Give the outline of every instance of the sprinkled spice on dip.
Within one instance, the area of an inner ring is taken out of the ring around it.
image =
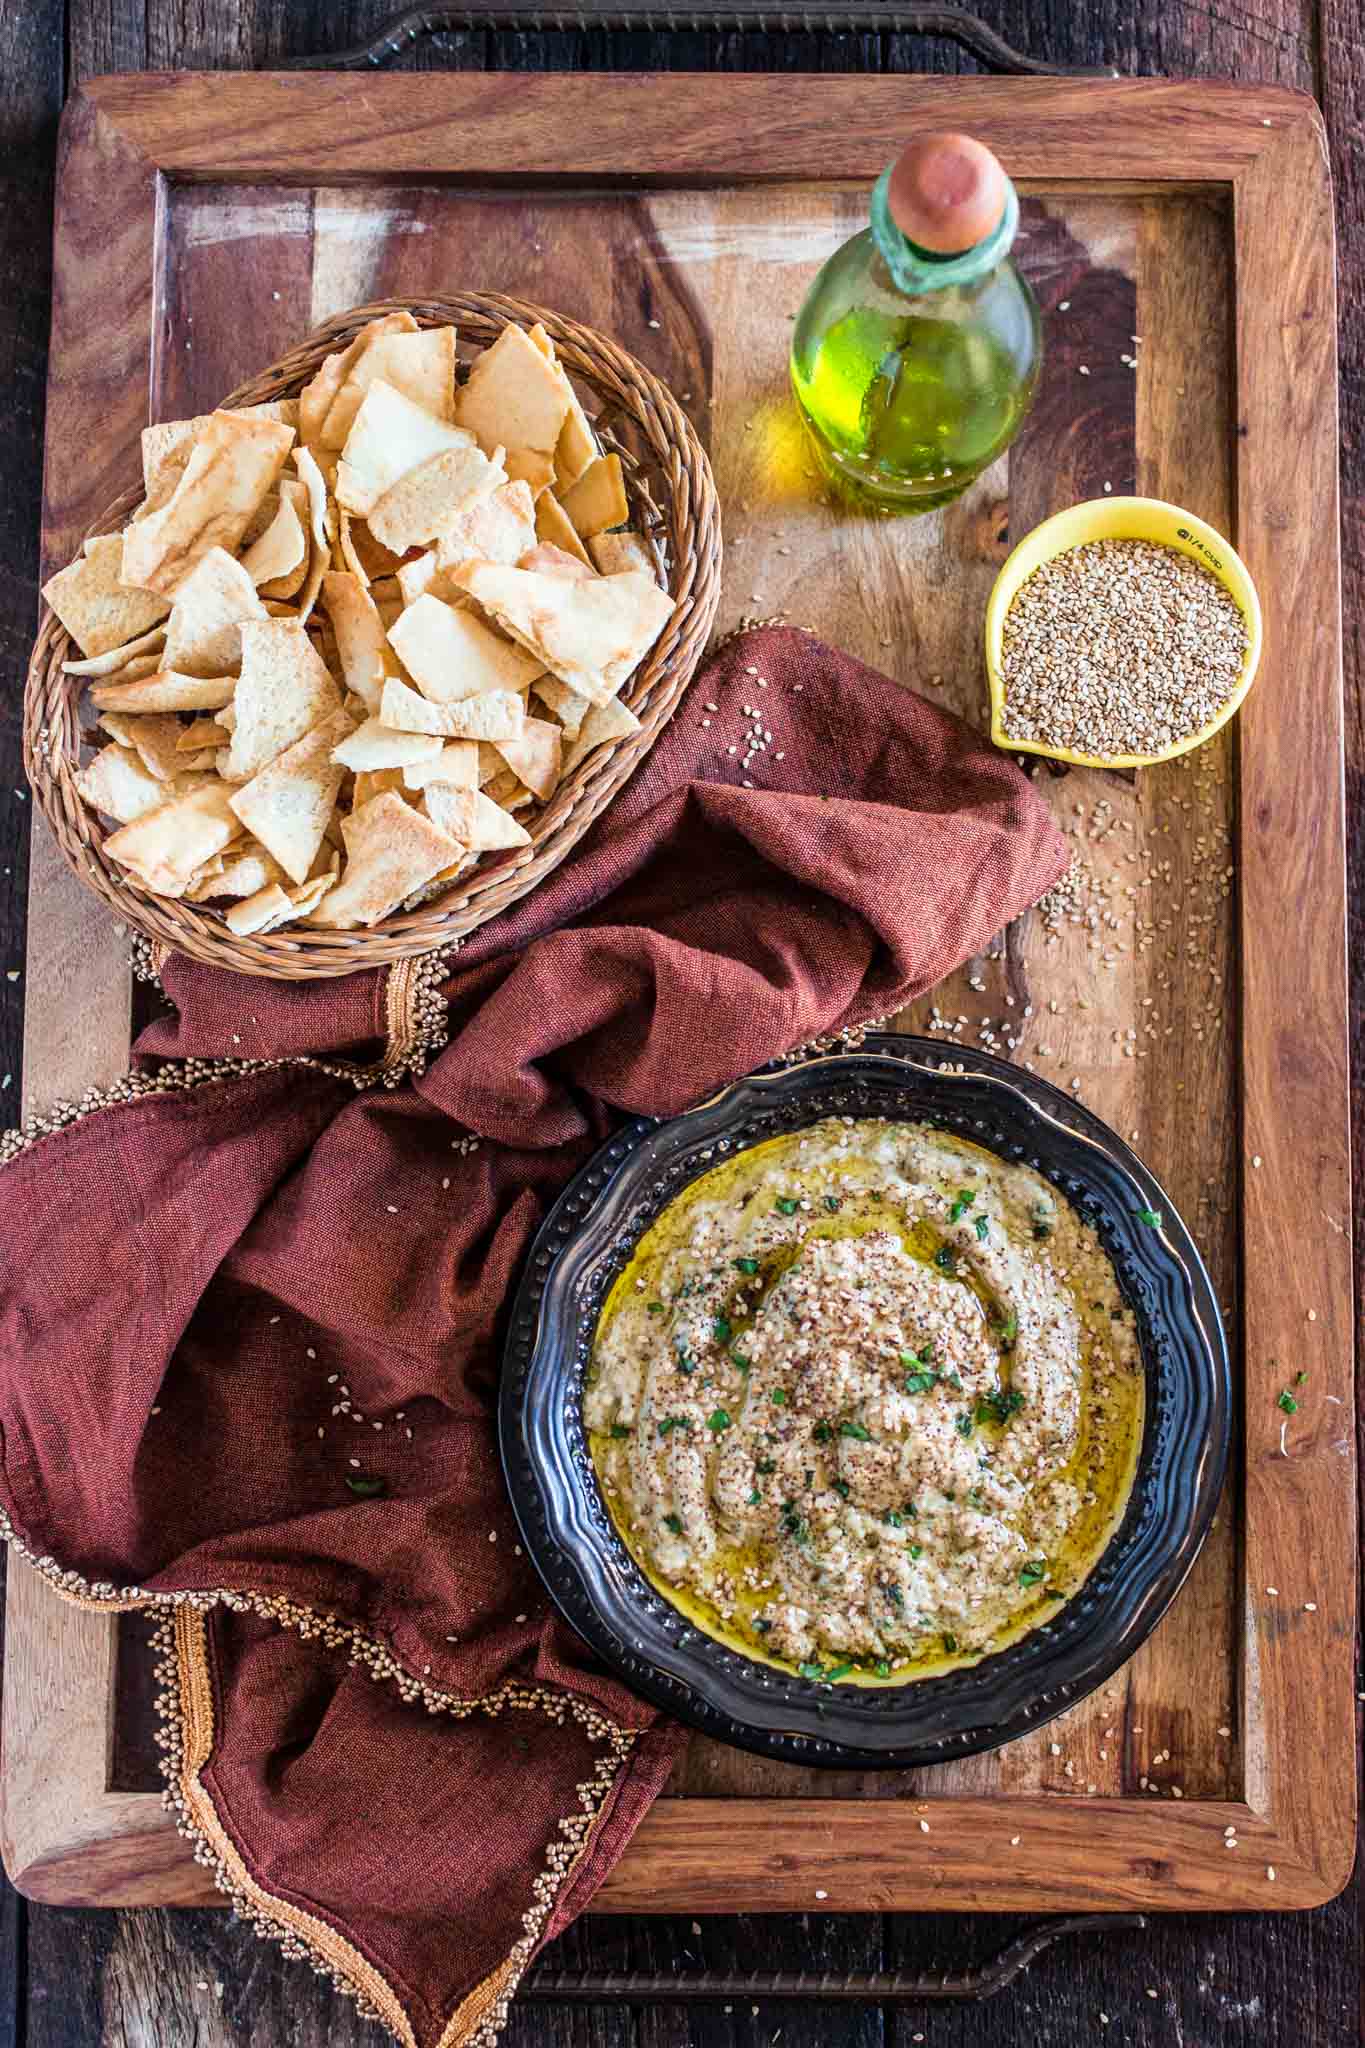
[[[749,1653],[826,1680],[902,1682],[993,1651],[1050,1616],[1097,1562],[1127,1503],[1143,1429],[1143,1378],[1133,1319],[1098,1238],[1042,1176],[929,1126],[875,1119],[831,1119],[749,1149],[698,1178],[649,1228],[603,1306],[583,1406],[598,1475],[626,1544],[659,1589],[709,1632]]]

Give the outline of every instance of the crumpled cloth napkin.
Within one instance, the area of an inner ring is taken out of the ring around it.
[[[624,1116],[671,1114],[791,1047],[892,1013],[976,951],[1063,872],[1067,845],[1022,774],[965,725],[803,632],[764,627],[729,642],[698,678],[650,756],[567,861],[533,893],[444,959],[300,986],[250,980],[172,959],[163,976],[176,1013],[145,1031],[122,1100],[6,1145],[0,1311],[0,1505],[9,1534],[69,1596],[153,1608],[164,1692],[169,1795],[180,1822],[242,1911],[333,1975],[412,2048],[492,2042],[529,1957],[584,1908],[668,1775],[680,1733],[604,1671],[554,1614],[519,1546],[499,1469],[493,1416],[502,1319],[528,1240],[561,1185]],[[743,704],[758,706],[772,745],[746,770]],[[407,1073],[398,1086],[367,1085],[385,1044]]]

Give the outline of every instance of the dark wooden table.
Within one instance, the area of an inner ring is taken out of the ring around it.
[[[1133,2048],[1201,2048],[1242,2040],[1332,2048],[1361,2037],[1364,1888],[1359,1873],[1341,1899],[1311,1915],[1156,1920],[1146,1931],[1076,1937],[1052,1949],[1012,1988],[988,2003],[884,2010],[874,2005],[589,2006],[523,2001],[507,2027],[507,2048],[651,2048],[761,2044],[960,2048],[1061,2048],[1096,2039]],[[0,1125],[17,1119],[21,1059],[28,806],[23,796],[18,727],[23,676],[34,623],[55,136],[63,95],[84,76],[111,70],[262,67],[367,38],[392,9],[385,0],[0,0],[0,252],[0,663],[0,968]],[[1365,920],[1365,121],[1365,19],[1360,0],[1175,0],[1136,8],[1113,0],[977,0],[983,18],[1036,59],[1144,74],[1192,74],[1270,80],[1314,91],[1327,115],[1337,187],[1341,293],[1342,502],[1346,629],[1348,819],[1352,830],[1352,934]],[[164,2048],[341,2048],[384,2039],[321,1981],[220,1912],[72,1912],[27,1905],[0,1880],[0,2048],[121,2048],[136,2041]],[[702,1969],[961,1969],[998,1948],[1022,1923],[989,1917],[801,1916],[797,1919],[581,1921],[545,1961],[563,1968],[695,1972]],[[857,34],[458,32],[430,39],[401,60],[418,68],[956,71],[981,68],[947,40]],[[1357,1241],[1365,1241],[1365,1202],[1357,1192]]]

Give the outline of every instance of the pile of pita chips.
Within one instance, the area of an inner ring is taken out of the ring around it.
[[[593,747],[640,729],[620,692],[673,614],[647,543],[625,525],[628,508],[620,457],[603,449],[545,331],[508,326],[460,380],[453,327],[425,328],[400,311],[372,321],[321,366],[299,397],[151,427],[143,433],[144,502],[123,534],[97,537],[43,592],[81,653],[66,670],[87,680],[99,749],[75,777],[82,799],[116,826],[103,845],[135,885],[160,896],[214,906],[239,937],[301,921],[338,930],[373,926],[489,860],[529,847],[531,816]]]

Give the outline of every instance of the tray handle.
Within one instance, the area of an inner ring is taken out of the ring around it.
[[[289,70],[344,70],[382,67],[425,37],[458,30],[654,30],[862,33],[880,32],[949,38],[979,58],[990,70],[1011,75],[1086,77],[1117,77],[1112,67],[1081,67],[1045,63],[1018,51],[977,15],[957,5],[903,6],[881,4],[881,0],[834,0],[834,4],[772,4],[772,0],[607,0],[585,0],[565,6],[537,5],[534,0],[483,0],[478,6],[410,7],[389,18],[371,39],[340,52],[292,58],[273,68]]]
[[[976,2002],[1002,1992],[1057,1940],[1073,1934],[1145,1929],[1146,1915],[1096,1913],[1047,1921],[1021,1934],[976,1968],[960,1973],[865,1972],[842,1975],[806,1971],[733,1973],[686,1977],[640,1972],[583,1972],[537,1969],[525,1979],[517,1995],[522,2000],[582,2003],[679,2004],[762,1999],[840,2003],[915,2004],[930,2001]]]

